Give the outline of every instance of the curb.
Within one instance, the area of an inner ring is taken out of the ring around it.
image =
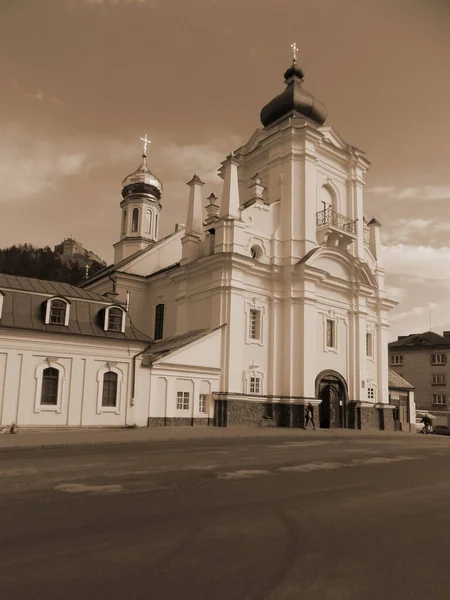
[[[25,445],[9,446],[0,446],[0,453],[31,450],[58,450],[75,447],[76,448],[85,448],[107,446],[117,446],[142,444],[173,443],[179,443],[201,441],[219,440],[219,441],[240,439],[253,440],[281,440],[293,437],[298,438],[301,436],[294,432],[281,435],[270,436],[258,435],[246,435],[242,433],[222,437],[217,435],[209,435],[198,437],[185,436],[182,439],[169,437],[164,439],[156,438],[150,438],[138,440],[125,439],[120,441],[116,440],[80,441],[80,442],[73,440],[68,442],[43,444],[41,443]],[[379,431],[377,437],[382,437],[386,435],[396,436],[400,433],[411,435],[411,432],[385,432]],[[354,433],[363,433],[359,430],[354,430]],[[368,435],[375,432],[363,432]],[[332,440],[336,436],[330,436]],[[301,430],[303,434],[305,430]]]

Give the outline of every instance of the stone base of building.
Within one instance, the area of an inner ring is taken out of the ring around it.
[[[244,399],[228,398],[226,399],[219,399],[215,401],[214,425],[218,427],[243,426],[276,427],[304,427],[304,415],[305,405],[297,400],[293,401],[297,403],[257,401],[250,399]]]
[[[395,419],[395,406],[387,404],[373,404],[365,402],[355,401],[348,402],[347,413],[347,424],[348,428],[363,430],[376,430],[395,431],[400,430],[398,423]]]
[[[246,426],[273,427],[304,427],[305,405],[311,402],[314,406],[314,416],[316,428],[320,428],[319,410],[318,405],[320,401],[316,399],[286,399],[269,402],[263,400],[259,401],[243,398],[224,398],[215,400],[215,411],[213,425],[219,427]],[[351,429],[396,431],[401,429],[395,419],[394,406],[386,404],[374,404],[357,401],[349,401],[347,407],[343,427]]]
[[[195,418],[173,417],[148,417],[147,427],[156,427],[179,426],[206,426],[213,425],[213,420],[208,418]]]

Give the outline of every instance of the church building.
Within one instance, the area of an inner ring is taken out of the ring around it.
[[[363,152],[348,144],[326,121],[326,108],[303,87],[304,76],[295,59],[284,75],[286,88],[261,109],[261,126],[243,146],[229,153],[218,170],[223,182],[221,198],[205,193],[200,172],[190,178],[186,222],[164,238],[158,235],[164,213],[164,183],[148,168],[146,136],[141,165],[122,181],[120,235],[114,246],[114,263],[83,283],[75,303],[76,290],[49,292],[40,304],[41,318],[50,319],[53,301],[65,302],[76,320],[89,321],[96,338],[76,336],[85,325],[74,323],[71,331],[68,316],[51,326],[52,344],[16,364],[22,374],[10,374],[10,395],[15,408],[7,408],[8,398],[3,394],[3,412],[9,416],[21,413],[23,424],[108,425],[164,426],[181,424],[226,426],[243,425],[303,427],[305,406],[312,403],[317,427],[395,429],[395,407],[388,402],[388,313],[396,304],[386,296],[378,220],[364,218],[364,177],[370,165]],[[8,329],[0,317],[0,344],[9,334],[8,343],[20,354],[20,334],[11,341],[11,328],[20,321],[11,317]],[[29,364],[28,408],[20,408],[20,383],[24,375],[24,364]],[[415,423],[413,400],[404,420]],[[58,405],[47,404],[52,390]],[[53,384],[43,382],[45,374],[53,376]],[[91,359],[81,364],[85,350]],[[78,356],[71,358],[71,343]],[[64,338],[64,346],[51,345]]]

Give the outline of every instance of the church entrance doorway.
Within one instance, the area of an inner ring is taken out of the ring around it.
[[[346,413],[348,394],[346,381],[340,374],[334,371],[327,370],[319,374],[316,379],[316,398],[320,399],[319,410],[319,418],[320,428],[342,428],[346,426]]]

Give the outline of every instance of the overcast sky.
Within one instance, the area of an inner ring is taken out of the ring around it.
[[[163,180],[165,188],[161,235],[171,231],[176,222],[185,222],[188,189],[185,184],[196,170],[206,183],[204,192],[217,191],[217,167],[228,153],[246,141],[259,125],[260,108],[284,88],[282,74],[291,62],[290,44],[295,40],[299,49],[298,61],[305,73],[305,87],[328,107],[327,125],[333,125],[346,141],[365,151],[372,165],[367,178],[365,212],[381,221],[388,286],[400,304],[392,313],[391,340],[399,334],[428,330],[431,316],[432,330],[450,329],[450,3],[446,0],[0,0],[0,247],[22,242],[52,246],[71,234],[109,263],[120,230],[120,181],[140,164],[140,136],[146,132],[152,141],[149,152],[149,167]]]

